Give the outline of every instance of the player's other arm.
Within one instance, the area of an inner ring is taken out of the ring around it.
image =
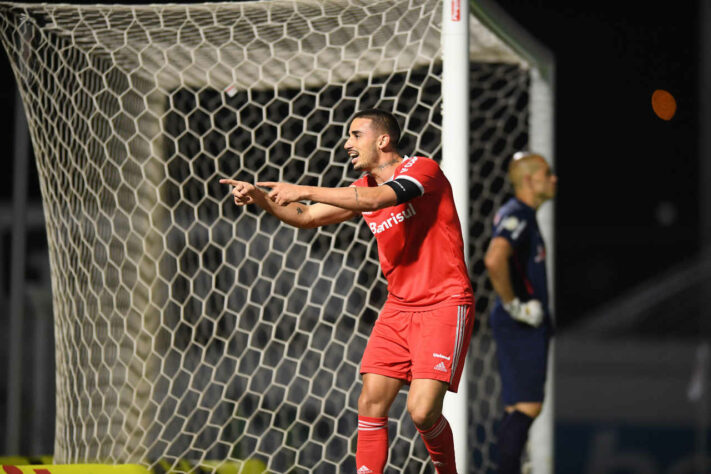
[[[294,202],[283,205],[277,203],[269,197],[267,192],[258,188],[250,183],[229,179],[221,179],[219,183],[233,185],[232,193],[235,204],[240,206],[248,204],[255,204],[287,224],[302,228],[311,228],[345,221],[354,217],[356,213],[352,211],[334,206],[318,203],[310,206],[299,202]]]
[[[539,301],[534,299],[522,303],[515,295],[512,284],[508,261],[513,253],[513,247],[505,237],[497,236],[492,239],[484,259],[485,265],[488,271],[490,280],[494,289],[501,299],[506,310],[515,320],[537,327],[543,322],[543,310]]]
[[[509,241],[503,237],[494,237],[491,241],[485,256],[484,262],[488,272],[490,280],[494,289],[501,299],[504,304],[511,302],[515,297],[513,286],[511,282],[509,266],[508,262],[513,253],[513,248]]]

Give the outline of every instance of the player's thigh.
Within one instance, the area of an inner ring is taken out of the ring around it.
[[[358,402],[358,410],[360,415],[372,417],[382,417],[387,416],[388,411],[404,382],[398,379],[377,374],[367,373],[363,375],[363,384],[360,396]]]
[[[372,330],[362,358],[360,372],[364,374],[376,374],[401,380],[408,383],[411,379],[411,357],[406,336],[410,326],[410,314],[391,310],[386,306],[381,312]]]
[[[455,391],[461,374],[469,343],[473,326],[473,310],[469,305],[441,307],[431,311],[421,312],[414,317],[409,342],[413,361],[412,374],[412,379],[430,379],[445,382],[449,385],[450,391]]]

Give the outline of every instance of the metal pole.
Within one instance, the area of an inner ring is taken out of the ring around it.
[[[700,0],[699,7],[699,36],[700,40],[699,49],[700,72],[699,83],[699,174],[700,180],[699,184],[700,204],[699,214],[700,222],[700,247],[705,254],[711,253],[711,189],[708,184],[711,180],[711,137],[707,132],[711,126],[711,0]]]
[[[711,52],[711,0],[699,0],[699,7],[699,106],[699,175],[700,179],[699,186],[699,213],[700,230],[699,241],[702,260],[711,257],[711,191],[708,186],[711,181],[711,138],[706,132],[711,126]],[[708,428],[709,424],[707,374],[708,369],[709,347],[708,339],[710,334],[708,309],[709,295],[709,284],[707,279],[702,279],[701,292],[699,299],[700,325],[701,340],[699,349],[702,355],[700,363],[700,370],[701,390],[699,402],[697,441],[697,466],[700,472],[706,472],[707,464]]]
[[[7,396],[6,454],[19,454],[21,401],[22,389],[22,344],[24,308],[26,249],[27,180],[29,155],[28,130],[21,98],[19,93],[16,89],[15,110],[13,195],[13,210],[10,291],[9,363]]]
[[[555,168],[554,125],[554,106],[553,65],[548,65],[548,79],[542,78],[539,69],[531,69],[530,137],[530,148],[546,157],[551,167]],[[554,452],[555,362],[555,339],[549,342],[548,366],[543,409],[531,428],[529,435],[530,458],[533,474],[550,474],[554,472]],[[548,202],[538,212],[538,222],[546,244],[546,262],[552,315],[555,319],[555,225],[555,208],[553,202]]]
[[[443,0],[442,42],[443,58],[442,100],[443,104],[442,151],[442,168],[451,183],[455,202],[463,232],[465,255],[468,247],[469,171],[469,11],[468,0]],[[448,394],[445,398],[443,411],[452,428],[458,472],[468,473],[468,461],[469,445],[467,437],[468,431],[468,367],[465,363],[457,394]]]

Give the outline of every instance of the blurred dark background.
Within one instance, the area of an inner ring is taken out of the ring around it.
[[[694,258],[700,250],[699,157],[698,149],[699,3],[692,1],[678,2],[671,8],[658,8],[639,2],[582,2],[499,0],[499,4],[534,36],[552,50],[556,61],[556,171],[559,177],[559,194],[556,203],[556,314],[561,330],[578,321],[591,311],[674,266]],[[651,109],[651,95],[656,88],[669,91],[677,100],[677,114],[669,121],[660,120]]]

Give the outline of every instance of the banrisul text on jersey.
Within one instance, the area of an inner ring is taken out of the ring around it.
[[[411,203],[407,203],[406,209],[396,214],[391,212],[388,218],[379,223],[371,222],[369,224],[371,231],[376,235],[389,229],[396,225],[403,223],[406,220],[416,215],[416,212]]]

